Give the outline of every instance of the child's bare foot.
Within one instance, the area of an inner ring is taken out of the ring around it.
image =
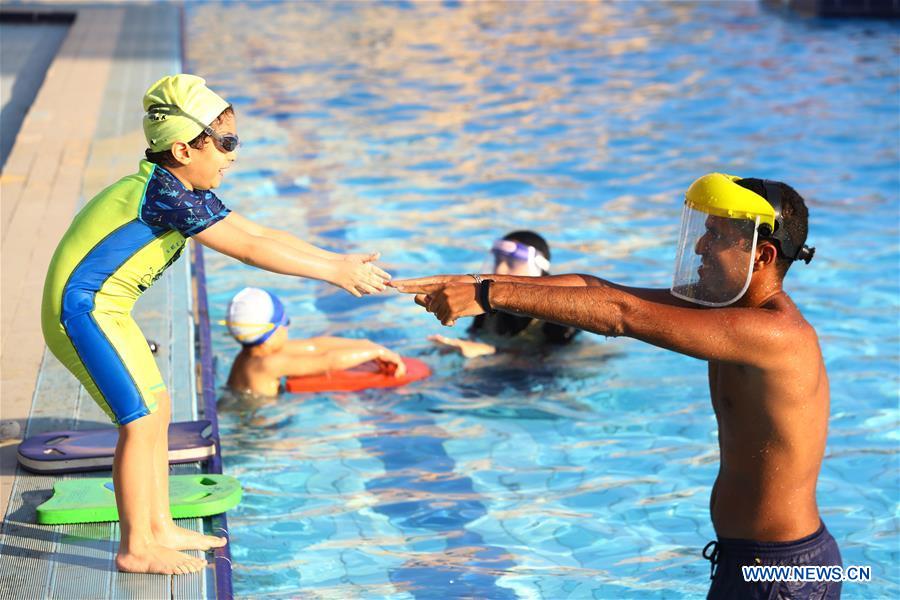
[[[218,548],[224,546],[227,542],[226,538],[208,535],[181,527],[174,524],[174,522],[171,522],[160,530],[154,530],[154,536],[158,544],[178,550],[200,550],[205,551],[214,548]]]
[[[195,573],[206,567],[206,561],[157,544],[146,545],[142,550],[135,552],[127,552],[121,549],[116,557],[116,566],[121,571],[138,573],[165,574],[173,575]]]

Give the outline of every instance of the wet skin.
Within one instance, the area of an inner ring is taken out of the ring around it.
[[[720,453],[720,469],[711,494],[710,509],[714,526],[720,537],[753,539],[763,541],[790,541],[814,533],[820,524],[815,495],[817,479],[825,447],[829,409],[829,383],[815,333],[786,294],[782,293],[768,300],[763,307],[796,322],[796,327],[784,334],[796,342],[782,356],[782,364],[776,361],[765,368],[723,361],[710,361],[708,367],[710,395],[717,422]]]
[[[816,484],[825,446],[829,408],[829,385],[816,333],[781,287],[782,281],[775,267],[775,248],[766,242],[756,249],[751,281],[746,294],[735,304],[721,308],[704,308],[678,300],[665,289],[629,288],[583,274],[533,278],[494,275],[489,301],[495,309],[572,326],[607,336],[626,336],[707,361],[711,398],[719,429],[720,468],[710,500],[713,524],[719,536],[764,541],[791,541],[816,532],[820,522],[815,497]],[[446,325],[453,325],[459,317],[481,314],[471,277],[462,276],[438,276],[392,283],[399,291],[418,295],[415,300]]]
[[[235,358],[228,379],[228,387],[240,393],[249,393],[259,396],[275,396],[279,393],[280,379],[285,376],[300,376],[317,375],[333,371],[349,369],[371,361],[393,366],[395,376],[402,377],[406,372],[406,368],[400,356],[384,347],[367,340],[332,337],[322,337],[299,340],[288,340],[287,327],[282,326],[265,342],[259,346],[245,347]]]

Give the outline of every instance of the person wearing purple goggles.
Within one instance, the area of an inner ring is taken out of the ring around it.
[[[549,273],[550,265],[548,257],[549,250],[545,241],[536,234],[532,234],[535,239],[529,240],[531,244],[513,238],[518,237],[530,238],[524,234],[532,232],[513,232],[507,236],[494,242],[491,249],[490,261],[481,272],[492,272],[496,274],[503,274],[538,277]]]
[[[479,337],[508,338],[516,337],[533,341],[539,344],[568,344],[579,331],[574,328],[499,311],[491,315],[483,314],[475,317],[468,331],[469,339],[462,339],[439,335],[430,335],[429,340],[442,347],[452,349],[467,358],[473,358],[497,353],[496,345],[470,338]],[[550,247],[543,237],[531,231],[514,231],[495,241],[492,246],[481,272],[505,275],[537,277],[548,275],[550,270]]]

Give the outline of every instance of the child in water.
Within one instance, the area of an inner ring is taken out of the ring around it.
[[[150,348],[131,312],[136,301],[180,255],[188,237],[252,266],[295,277],[305,277],[329,282],[356,296],[382,291],[390,276],[374,264],[378,254],[341,255],[322,250],[286,232],[256,224],[229,210],[212,191],[235,160],[239,141],[234,111],[230,104],[208,88],[200,77],[181,74],[162,78],[148,89],[143,99],[143,125],[148,148],[137,172],[115,182],[87,203],[76,216],[54,252],[45,282],[42,305],[42,331],[50,351],[71,371],[119,429],[112,473],[121,534],[116,560],[118,570],[143,573],[182,574],[203,570],[207,561],[179,551],[222,547],[227,540],[178,527],[171,517],[169,501],[168,428],[171,415],[169,394]]]
[[[370,341],[335,337],[320,337],[297,340],[288,340],[289,319],[282,303],[277,296],[261,288],[247,287],[237,293],[229,304],[226,324],[235,340],[242,344],[242,349],[235,358],[228,379],[228,387],[239,393],[248,393],[258,396],[275,396],[279,393],[282,376],[316,375],[333,371],[349,369],[373,360],[399,378],[406,374],[406,368],[400,356],[384,347]]]

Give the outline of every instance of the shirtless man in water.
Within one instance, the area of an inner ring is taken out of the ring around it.
[[[810,261],[815,250],[806,247],[808,212],[802,197],[785,183],[712,174],[697,179],[687,191],[673,285],[670,290],[630,288],[586,275],[565,275],[537,278],[490,275],[439,276],[393,282],[398,291],[416,294],[416,301],[449,327],[459,318],[500,310],[572,326],[607,336],[626,336],[707,361],[711,399],[718,425],[721,467],[711,493],[710,510],[718,540],[707,545],[702,555],[711,561],[710,598],[839,598],[841,582],[744,582],[741,565],[842,565],[838,547],[820,519],[816,501],[816,484],[825,447],[829,412],[829,384],[816,332],[782,288],[783,278],[794,260]]]

